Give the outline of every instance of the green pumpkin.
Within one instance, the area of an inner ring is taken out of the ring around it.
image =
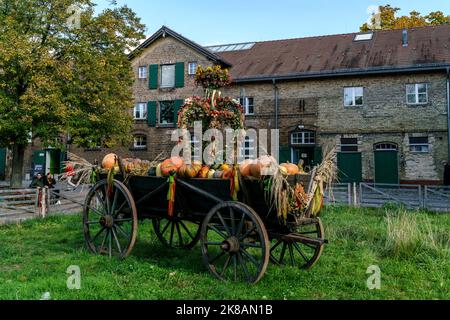
[[[152,177],[156,177],[157,175],[157,168],[155,167],[151,167],[153,168],[150,168],[148,172],[148,176]]]

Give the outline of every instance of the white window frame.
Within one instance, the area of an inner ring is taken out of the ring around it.
[[[364,87],[360,86],[356,86],[358,87],[345,87],[344,90],[344,106],[347,107],[362,107],[364,104]],[[360,104],[356,104],[356,100],[358,96],[356,94],[357,89],[362,89],[362,94],[361,99],[362,97],[362,103]],[[352,102],[352,104],[347,104],[347,102],[345,98],[347,93],[347,90],[351,90]]]
[[[138,69],[138,78],[141,79],[147,79],[147,67],[145,66],[140,66]]]
[[[245,159],[246,160],[250,159],[254,159],[255,157],[256,146],[255,145],[256,142],[254,138],[247,136],[246,136],[241,149],[241,158]]]
[[[382,152],[387,151],[385,152],[392,151],[398,151],[398,145],[397,145],[393,143],[387,142],[384,142],[380,143],[376,143],[374,147],[375,151],[380,152]]]
[[[240,103],[244,109],[245,115],[255,115],[255,108],[254,97],[242,97],[238,99]],[[253,111],[254,112],[250,112],[250,106],[252,107]],[[250,99],[252,102],[252,104],[250,104]]]
[[[193,161],[201,161],[202,159],[202,141],[199,140],[195,134],[192,134],[191,137],[190,141],[192,158]],[[196,153],[200,154],[199,155],[199,157],[196,157]]]
[[[133,112],[133,116],[134,120],[146,120],[147,118],[148,111],[147,109],[147,105],[146,103],[142,103],[140,102],[135,105]],[[139,111],[139,117],[137,116],[138,114]]]
[[[312,146],[316,145],[317,137],[315,132],[311,131],[300,131],[296,132],[291,133],[291,145],[296,146]],[[311,141],[307,142],[307,139]],[[311,142],[312,139],[315,142]]]
[[[430,148],[429,137],[410,137],[409,144],[409,149],[411,153],[428,153],[430,152]],[[411,138],[427,138],[428,143],[411,143]]]
[[[195,75],[197,70],[198,64],[198,62],[189,62],[188,65],[188,75]]]
[[[167,64],[165,65],[161,65],[161,70],[160,87],[163,88],[174,88],[175,86],[175,76],[176,72],[175,68],[175,64]],[[172,78],[170,83],[163,83],[164,75],[165,72],[167,72],[167,68],[173,69],[173,73]]]
[[[407,84],[406,87],[406,101],[408,105],[423,105],[428,104],[428,84],[426,83],[416,83],[414,84]],[[420,93],[419,90],[419,86],[423,86],[421,85],[425,85],[425,93]],[[424,102],[420,102],[420,95],[425,95],[426,97],[426,101]],[[410,93],[408,89],[412,86],[414,86],[414,93]],[[410,96],[414,96],[414,101],[416,102],[410,102],[409,99]]]
[[[168,103],[172,103],[172,110],[173,112],[175,106],[174,103],[176,102],[167,100],[165,101],[159,101],[158,106],[158,122],[160,126],[170,126],[174,125],[174,122],[170,123],[164,123],[160,120],[162,120],[161,108],[162,104]],[[175,121],[175,116],[174,119]]]
[[[134,149],[147,149],[147,136],[143,135],[135,135],[133,138],[133,143]],[[142,143],[145,141],[145,144]]]

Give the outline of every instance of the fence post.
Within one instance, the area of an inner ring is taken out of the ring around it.
[[[40,216],[43,218],[45,218],[46,214],[46,209],[47,211],[46,204],[46,188],[42,188],[41,191],[41,211]]]
[[[38,188],[36,188],[35,205],[35,211],[36,215],[40,215],[40,208],[39,210],[40,204],[39,199],[40,189]]]
[[[359,206],[361,206],[363,201],[363,183],[360,183],[359,186]],[[356,186],[356,183],[355,184]]]
[[[352,206],[352,188],[351,183],[348,183],[347,187],[347,191],[348,205],[351,206]]]

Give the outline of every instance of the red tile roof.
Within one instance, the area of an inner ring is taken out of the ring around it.
[[[262,42],[258,42],[249,50],[222,52],[216,54],[233,65],[231,71],[235,81],[276,77],[315,76],[359,72],[368,72],[376,70],[397,70],[409,68],[430,68],[450,66],[450,24],[441,26],[425,27],[408,29],[408,46],[404,47],[402,43],[402,30],[375,31],[372,40],[355,42],[356,33]]]

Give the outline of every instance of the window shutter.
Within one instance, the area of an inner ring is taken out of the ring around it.
[[[279,155],[279,162],[282,163],[290,162],[291,160],[291,148],[288,146],[280,146]]]
[[[183,62],[177,62],[175,66],[175,86],[178,88],[183,88],[185,84],[185,78],[184,80],[185,74],[185,63]]]
[[[149,127],[155,127],[156,125],[157,104],[157,102],[155,101],[149,101],[147,106],[148,124]]]
[[[152,89],[157,89],[158,87],[158,70],[159,66],[157,65],[150,65],[149,68],[149,88]]]
[[[180,109],[184,104],[184,100],[175,100],[174,103],[174,122],[176,126],[178,122],[178,114]]]

